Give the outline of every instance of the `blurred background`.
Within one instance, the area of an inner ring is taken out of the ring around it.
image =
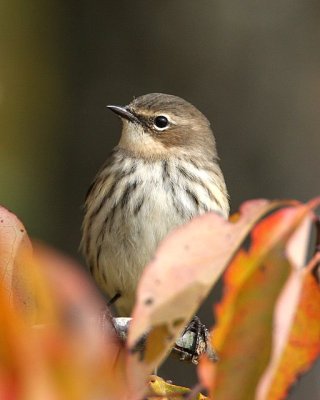
[[[105,108],[106,104],[127,104],[135,96],[152,92],[163,92],[178,95],[190,101],[206,114],[214,128],[222,166],[231,197],[232,210],[236,210],[242,201],[252,198],[294,198],[303,201],[319,194],[320,104],[320,2],[315,0],[263,0],[259,1],[215,0],[109,1],[83,0],[73,1],[1,0],[0,5],[0,204],[10,209],[19,216],[32,236],[43,240],[78,258],[83,202],[86,190],[98,169],[119,138],[120,121]],[[315,370],[294,388],[290,399],[320,399],[320,384]],[[192,369],[179,373],[178,383],[190,384]]]

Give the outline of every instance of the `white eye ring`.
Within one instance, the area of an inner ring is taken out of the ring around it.
[[[158,131],[162,131],[168,128],[170,124],[169,119],[164,115],[159,115],[155,117],[153,122],[154,128],[158,130]]]

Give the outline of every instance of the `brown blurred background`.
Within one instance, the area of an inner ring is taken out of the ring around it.
[[[22,219],[31,235],[44,240],[77,257],[82,212],[81,207],[87,187],[97,170],[119,138],[120,122],[104,107],[108,104],[126,104],[135,96],[151,92],[166,92],[186,98],[206,114],[213,124],[223,167],[234,211],[244,199],[259,197],[309,199],[319,193],[320,105],[320,2],[315,0],[212,1],[208,0],[112,1],[81,0],[75,1],[1,0],[0,9],[0,203],[13,211]],[[314,371],[297,385],[290,399],[320,399],[320,380]],[[180,364],[176,364],[177,383],[191,383],[190,370],[180,372]]]

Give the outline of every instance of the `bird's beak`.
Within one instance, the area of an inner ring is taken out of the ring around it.
[[[106,107],[121,117],[131,122],[135,122],[138,123],[139,121],[137,117],[126,107],[113,105],[109,105]]]

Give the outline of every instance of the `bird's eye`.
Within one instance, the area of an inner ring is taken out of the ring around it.
[[[169,122],[167,118],[167,117],[160,115],[161,116],[157,116],[154,120],[154,125],[157,129],[162,130],[169,126]]]

